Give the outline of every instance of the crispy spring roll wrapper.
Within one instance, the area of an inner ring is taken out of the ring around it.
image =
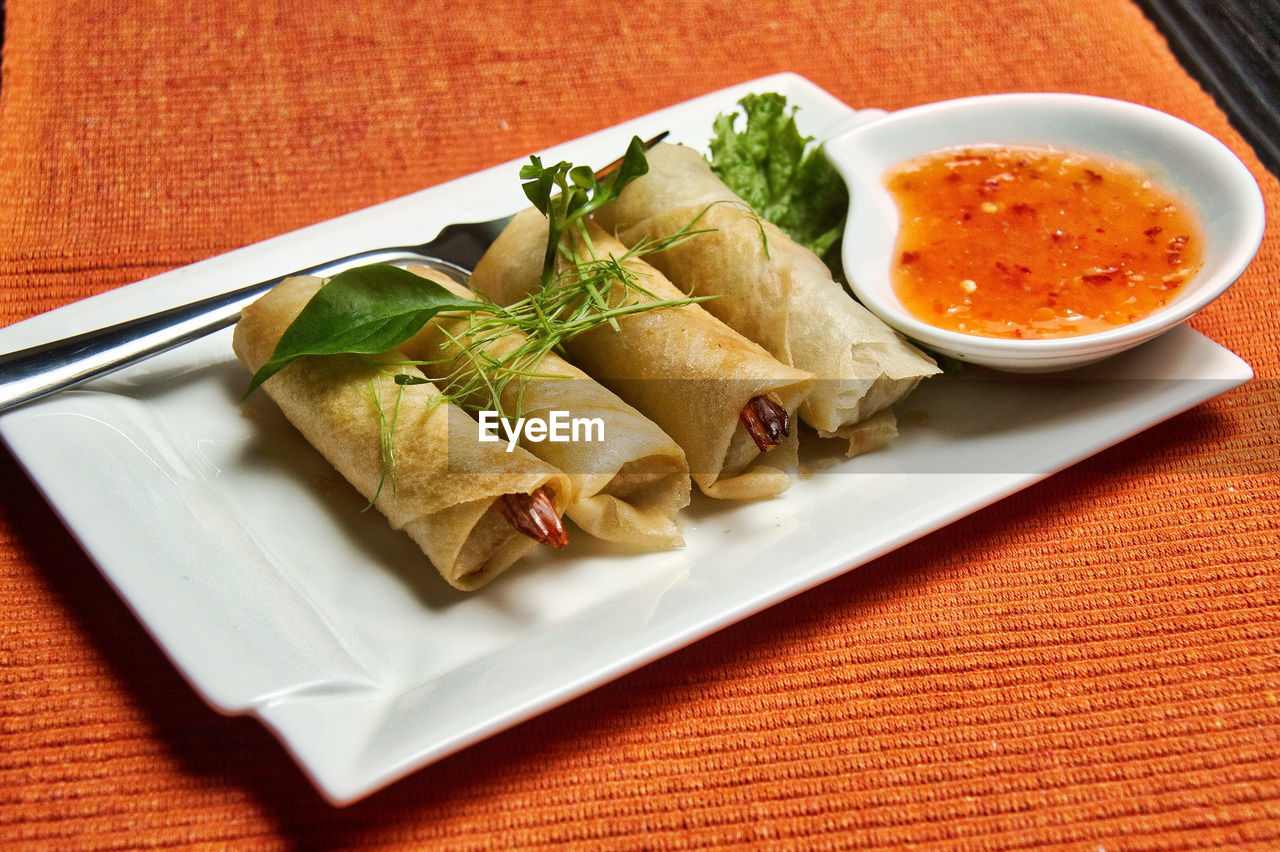
[[[936,364],[848,295],[817,256],[758,215],[713,173],[699,152],[680,145],[660,144],[648,153],[649,172],[626,186],[619,198],[596,211],[595,220],[629,247],[646,238],[658,239],[675,234],[697,218],[696,229],[714,229],[666,250],[646,255],[646,259],[683,290],[725,297],[706,302],[706,309],[786,363],[815,374],[819,380],[801,408],[800,417],[823,436],[847,439],[849,456],[877,447],[897,435],[891,406],[911,392],[922,378],[938,372]]]
[[[454,404],[435,404],[440,392],[431,384],[397,386],[389,372],[358,356],[332,356],[298,358],[261,386],[304,437],[397,529],[409,534],[452,587],[469,591],[483,586],[539,544],[515,530],[494,504],[506,494],[530,494],[542,488],[560,516],[571,492],[567,476],[522,450],[506,454],[504,445],[478,442],[478,424]],[[290,277],[244,310],[233,337],[233,347],[240,360],[253,372],[267,361],[282,333],[324,282],[314,277]],[[379,405],[388,423],[394,418],[395,481],[384,476]],[[380,360],[404,361],[404,355],[393,351]]]
[[[684,545],[676,514],[690,502],[690,478],[684,451],[654,423],[588,375],[552,352],[535,361],[520,361],[520,370],[539,375],[514,379],[504,386],[501,399],[504,410],[518,411],[522,417],[547,420],[555,411],[570,419],[600,419],[602,435],[579,433],[584,440],[524,442],[525,449],[565,473],[572,488],[565,514],[587,533],[603,540],[648,549],[670,549]],[[465,381],[478,375],[475,357],[483,353],[498,361],[528,341],[527,335],[515,329],[465,353],[473,316],[440,315],[400,348],[413,360],[423,363],[419,369],[438,383],[455,376]],[[466,299],[478,296],[440,273],[423,267],[409,267],[410,271],[430,279]],[[491,399],[483,392],[461,402],[481,407],[491,407]]]
[[[673,308],[653,309],[618,318],[618,331],[605,324],[566,341],[568,359],[651,419],[684,449],[693,481],[706,495],[720,499],[755,499],[774,496],[789,488],[790,478],[784,468],[796,459],[796,428],[784,443],[763,455],[740,421],[741,411],[754,396],[772,395],[792,418],[814,382],[812,375],[782,363],[695,304]],[[544,216],[531,207],[515,217],[476,266],[470,284],[500,304],[510,304],[539,289],[548,225]],[[679,299],[685,296],[660,273],[639,259],[629,259],[625,265],[637,275],[637,283],[659,299]],[[624,257],[627,249],[592,223],[586,223],[597,256]],[[627,297],[640,302],[649,297],[633,293]]]

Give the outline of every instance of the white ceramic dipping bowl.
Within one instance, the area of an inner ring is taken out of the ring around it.
[[[1092,96],[1055,93],[1019,93],[982,96],[939,102],[883,115],[825,142],[825,153],[849,186],[851,202],[842,249],[844,268],[854,293],[868,308],[905,335],[948,357],[1007,371],[1042,372],[1082,366],[1136,346],[1181,323],[1223,293],[1238,278],[1255,255],[1262,237],[1265,217],[1261,192],[1249,171],[1227,147],[1201,129],[1165,113],[1131,103]],[[944,148],[982,144],[1040,146],[1128,162],[1145,171],[1154,183],[1192,205],[1205,237],[1204,266],[1166,307],[1134,323],[1097,333],[1054,339],[1001,339],[976,336],[937,328],[910,315],[896,296],[889,280],[898,229],[898,211],[883,182],[886,172],[906,160]]]

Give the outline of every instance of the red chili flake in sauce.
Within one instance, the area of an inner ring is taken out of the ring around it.
[[[1131,166],[1049,149],[982,147],[944,150],[903,164],[885,178],[902,214],[892,281],[900,300],[917,317],[936,326],[983,336],[1019,338],[1061,337],[1101,331],[1134,321],[1165,305],[1202,265],[1202,238],[1189,210]]]

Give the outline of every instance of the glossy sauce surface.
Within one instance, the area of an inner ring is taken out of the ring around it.
[[[903,164],[885,178],[899,209],[901,222],[891,275],[896,295],[913,315],[930,325],[980,336],[1011,338],[1051,338],[1098,332],[1136,321],[1169,302],[1202,264],[1202,236],[1190,210],[1130,166],[1050,149],[1010,147],[966,147],[936,152]]]

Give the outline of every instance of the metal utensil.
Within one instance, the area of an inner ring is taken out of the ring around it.
[[[464,279],[512,217],[506,216],[488,221],[447,225],[434,239],[420,245],[372,249],[322,263],[218,295],[103,328],[0,355],[0,413],[7,410],[123,368],[236,323],[243,308],[288,277],[299,275],[330,275],[355,266],[374,263],[422,264]],[[668,135],[665,131],[644,143],[648,149]],[[597,171],[600,177],[616,168],[620,159]]]

